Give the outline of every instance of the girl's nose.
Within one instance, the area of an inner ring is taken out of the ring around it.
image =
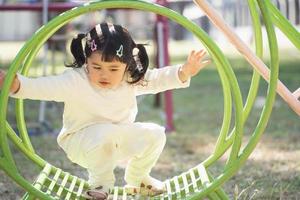
[[[100,77],[100,78],[105,79],[109,78],[108,77],[108,73],[103,70],[102,72],[101,70]]]

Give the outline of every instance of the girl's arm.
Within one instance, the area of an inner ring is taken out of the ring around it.
[[[167,66],[162,68],[156,69],[148,69],[145,75],[143,80],[135,86],[136,96],[146,94],[154,94],[168,90],[180,88],[184,88],[189,87],[190,82],[190,78],[189,78],[184,82],[180,79],[179,74],[180,69],[183,65],[176,65],[174,66]]]
[[[35,78],[31,78],[18,74],[17,75],[11,88],[11,92],[10,96],[14,98],[27,99],[38,100],[53,101],[62,102],[71,97],[73,87],[76,83],[72,74],[72,70],[67,70],[63,73],[58,75],[41,77]]]
[[[142,83],[136,86],[136,95],[149,94],[154,94],[171,89],[182,88],[188,87],[190,83],[190,78],[198,74],[200,70],[206,66],[210,61],[201,61],[205,55],[205,51],[202,50],[197,52],[193,51],[190,53],[185,64],[184,65],[170,66],[164,67],[164,68],[148,70],[145,75],[144,79]]]

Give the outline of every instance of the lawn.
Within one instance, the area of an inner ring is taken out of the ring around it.
[[[230,195],[231,199],[300,199],[300,122],[298,117],[277,94],[277,96],[273,111],[267,128],[259,144],[244,166],[224,186],[225,191]],[[174,105],[174,119],[176,131],[168,134],[167,144],[161,157],[153,171],[153,176],[165,179],[181,173],[203,161],[212,153],[219,133],[223,115],[223,98],[221,84],[214,66],[209,66],[193,79],[189,88],[173,91]],[[31,137],[37,153],[54,165],[81,177],[88,178],[85,170],[68,161],[62,150],[57,146],[55,134],[44,134]],[[149,95],[140,100],[137,121],[150,121],[164,124],[164,113],[162,108],[153,108],[153,96]],[[245,136],[244,143],[250,137],[259,119],[267,89],[267,83],[261,79],[261,85],[255,105],[245,126],[244,132]],[[280,78],[292,91],[300,86],[300,75],[299,60],[281,63]],[[231,59],[244,99],[245,99],[250,84],[252,71],[242,59]],[[0,171],[0,200],[19,199],[25,192]],[[20,170],[26,178],[33,181],[38,173],[37,169],[14,148],[13,152]],[[54,128],[54,132],[58,131],[61,125],[62,104],[48,103],[46,117],[50,125]],[[34,123],[38,117],[38,111],[39,103],[35,101],[26,101],[26,119],[29,125]],[[227,157],[222,157],[218,163],[212,168],[213,174],[218,175]],[[117,185],[125,184],[122,178],[125,171],[121,168],[116,168]],[[12,104],[9,108],[10,123],[14,123],[14,114]]]

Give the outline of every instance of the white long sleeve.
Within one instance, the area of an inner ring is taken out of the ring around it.
[[[72,90],[75,86],[71,84],[76,84],[75,78],[72,78],[72,74],[70,69],[61,74],[52,76],[41,77],[35,78],[29,78],[19,74],[17,76],[20,82],[20,86],[19,90],[15,93],[10,95],[11,97],[16,98],[25,99],[40,100],[53,101],[62,102],[66,100]]]
[[[189,87],[190,83],[190,78],[186,81],[183,83],[179,78],[178,72],[181,65],[177,65],[173,66],[168,66],[158,69],[148,69],[145,75],[145,84],[139,85],[136,86],[136,95],[150,94],[154,94],[168,90],[172,89],[183,88]]]

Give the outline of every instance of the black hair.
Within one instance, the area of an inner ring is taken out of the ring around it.
[[[126,71],[128,71],[131,78],[131,80],[127,82],[133,84],[140,81],[144,76],[147,70],[149,63],[149,59],[145,48],[143,44],[136,44],[131,37],[128,31],[120,25],[101,23],[92,28],[88,33],[84,34],[80,33],[72,40],[70,48],[72,54],[74,58],[74,62],[71,64],[65,64],[66,67],[80,68],[87,62],[87,58],[95,51],[98,51],[102,56],[102,61],[109,62],[115,60],[119,61],[126,64]],[[133,55],[135,49],[137,53],[138,51],[137,55]],[[82,42],[85,42],[85,47],[83,48]]]

